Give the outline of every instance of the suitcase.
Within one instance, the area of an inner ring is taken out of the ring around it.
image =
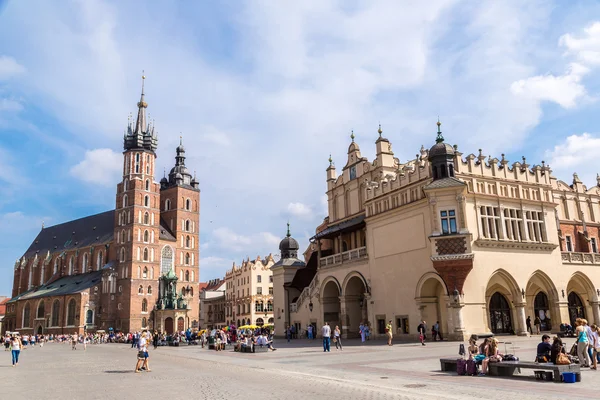
[[[477,374],[477,366],[476,362],[472,359],[470,359],[466,361],[466,374],[470,376],[476,376]]]
[[[466,375],[467,371],[467,361],[461,358],[459,359],[457,359],[457,374],[460,375]]]

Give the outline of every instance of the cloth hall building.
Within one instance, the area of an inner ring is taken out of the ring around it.
[[[122,181],[117,184],[115,209],[109,211],[42,229],[20,259],[15,263],[12,299],[8,302],[5,323],[6,330],[30,334],[35,333],[71,334],[75,332],[108,330],[136,331],[147,328],[169,333],[198,325],[198,283],[199,274],[198,241],[200,196],[199,183],[189,172],[185,165],[185,150],[182,144],[176,148],[175,164],[169,174],[156,183],[155,161],[158,140],[153,124],[147,122],[143,84],[136,121],[130,120],[124,136],[123,168]]]
[[[376,336],[385,334],[385,326],[391,319],[395,338],[415,339],[419,322],[425,320],[429,328],[438,321],[443,336],[452,339],[463,339],[474,333],[488,332],[527,335],[526,318],[540,316],[543,331],[558,331],[560,323],[572,323],[578,317],[585,317],[591,322],[600,323],[600,255],[597,250],[600,237],[600,177],[593,187],[586,187],[575,173],[571,184],[558,180],[545,163],[530,165],[526,159],[510,163],[503,155],[500,159],[484,155],[482,151],[464,156],[457,147],[445,143],[438,121],[437,140],[429,150],[423,147],[414,159],[402,162],[394,156],[390,142],[379,128],[375,143],[376,157],[373,161],[363,157],[353,135],[347,154],[347,159],[339,174],[331,159],[326,172],[328,215],[318,228],[301,261],[297,257],[298,243],[288,237],[281,242],[282,259],[273,266],[276,330],[281,333],[287,324],[294,324],[303,329],[309,324],[320,327],[324,322],[341,327],[345,337],[358,336],[360,322],[368,323]]]

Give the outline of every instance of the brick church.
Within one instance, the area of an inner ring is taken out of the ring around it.
[[[23,334],[39,333],[49,334],[78,333],[100,331],[137,331],[145,328],[169,333],[198,327],[199,311],[198,291],[199,267],[199,217],[200,197],[199,182],[190,173],[185,164],[185,149],[181,143],[176,149],[175,166],[156,184],[155,160],[158,140],[154,127],[146,118],[146,104],[143,83],[136,121],[131,118],[124,136],[123,169],[122,181],[117,184],[115,209],[42,229],[20,259],[15,263],[12,298],[7,304],[5,329]]]

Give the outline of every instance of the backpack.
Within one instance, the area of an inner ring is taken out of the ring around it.
[[[459,359],[457,359],[457,374],[460,375],[466,375],[467,371],[467,362],[465,359],[461,358]]]
[[[502,357],[502,361],[519,361],[519,358],[511,354],[507,354]]]

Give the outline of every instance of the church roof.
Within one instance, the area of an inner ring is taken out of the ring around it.
[[[47,252],[53,253],[57,251],[69,250],[103,244],[113,240],[114,230],[114,210],[104,212],[48,227],[42,229],[25,253],[25,257],[33,256],[37,253],[39,257],[46,256]]]
[[[311,241],[323,238],[328,238],[335,234],[339,234],[344,232],[350,229],[354,229],[364,223],[365,216],[366,215],[362,214],[357,216],[338,223],[331,225],[317,234],[310,238]]]
[[[165,220],[162,218],[160,218],[160,232],[159,236],[160,240],[163,240],[176,241],[176,237],[175,236],[172,232]]]
[[[11,300],[11,302],[18,300],[26,300],[54,296],[59,296],[77,293],[101,283],[103,270],[81,274],[65,276],[57,280],[25,292]]]

